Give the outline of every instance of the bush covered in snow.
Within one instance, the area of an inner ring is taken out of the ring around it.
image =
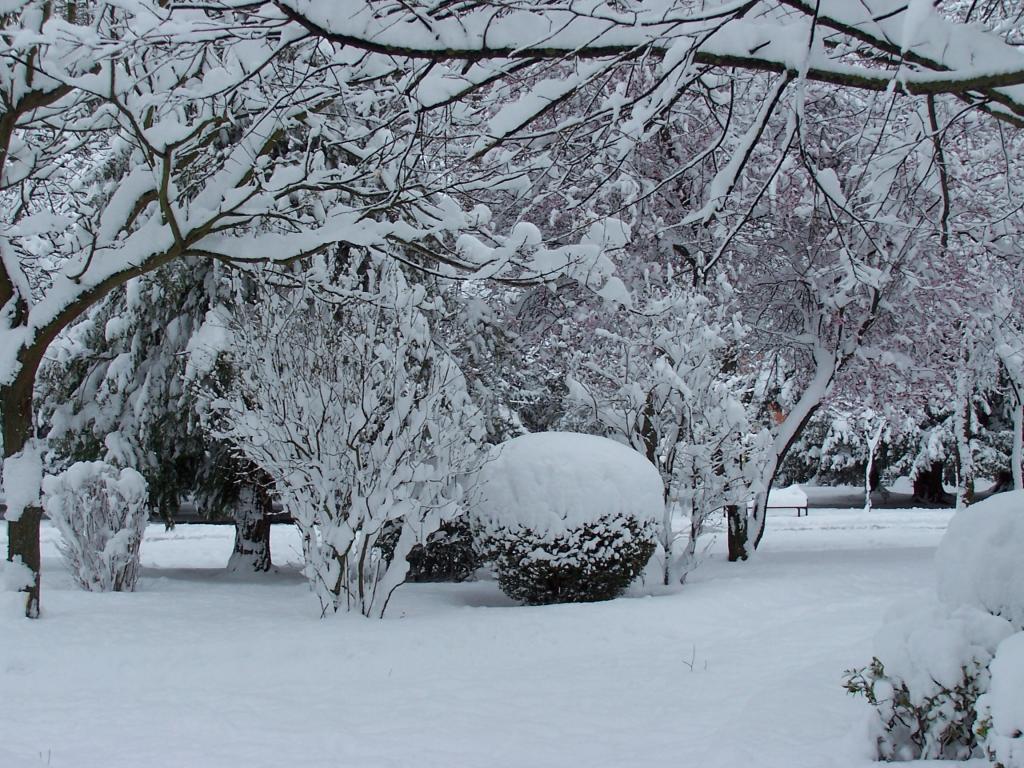
[[[510,597],[531,604],[604,600],[620,595],[645,566],[655,548],[658,522],[664,506],[663,485],[658,470],[636,451],[609,439],[588,435],[552,432],[523,435],[500,445],[478,475],[479,498],[473,512],[474,531],[486,557],[494,561],[500,587]]]
[[[975,732],[977,699],[989,688],[988,666],[1000,642],[1014,631],[1006,620],[966,606],[949,613],[943,606],[908,612],[886,623],[875,639],[876,656],[867,668],[847,672],[845,686],[851,693],[864,695],[878,714],[877,757],[886,760],[941,759],[967,759],[978,752],[978,742]]]
[[[408,570],[405,577],[407,582],[461,582],[470,577],[480,566],[480,558],[475,546],[470,525],[466,518],[460,517],[442,522],[436,531],[430,534],[422,544],[416,544],[407,554]],[[401,525],[389,524],[377,542],[386,559],[390,562],[401,532]]]
[[[980,741],[990,759],[1002,768],[1024,768],[1024,632],[1019,632],[1001,642],[990,665],[991,683],[989,691],[978,700],[978,719],[976,730]]]
[[[876,639],[876,657],[867,668],[847,673],[846,687],[850,692],[864,695],[878,712],[878,757],[889,760],[928,758],[965,759],[985,752],[1008,768],[1024,768],[1024,747],[1021,740],[1024,710],[1020,703],[1024,682],[1024,590],[1024,492],[1001,493],[955,514],[936,554],[939,603],[929,609],[903,614],[886,622]]]
[[[456,361],[433,338],[426,313],[437,308],[425,287],[409,282],[395,263],[351,260],[326,292],[316,280],[325,270],[307,273],[308,282],[287,292],[270,282],[260,287],[260,305],[235,307],[234,317],[210,320],[225,323],[231,340],[223,361],[232,371],[226,382],[204,384],[213,434],[233,444],[239,456],[265,473],[302,534],[305,574],[325,614],[354,609],[366,616],[382,617],[393,591],[407,579],[407,554],[463,508],[463,476],[472,475],[482,426]],[[379,539],[397,527],[399,532],[388,559]]]
[[[1005,618],[1019,630],[1024,628],[1024,490],[998,494],[958,512],[953,518],[939,547],[936,559],[938,570],[938,591],[940,600],[951,606],[966,604]]]
[[[140,547],[147,520],[147,485],[142,475],[130,468],[118,469],[104,462],[77,462],[58,475],[46,477],[42,485],[44,509],[61,533],[62,539],[61,550],[77,583],[84,589],[91,591],[133,591],[138,580]]]
[[[534,534],[524,530],[515,535],[507,534],[487,539],[485,546],[497,569],[499,586],[510,597],[531,605],[608,600],[619,596],[643,569],[657,546],[649,530],[637,520],[610,515],[555,537]]]

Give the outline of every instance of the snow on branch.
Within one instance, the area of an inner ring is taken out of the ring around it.
[[[277,7],[289,18],[313,34],[350,47],[393,56],[441,61],[529,60],[616,57],[647,50],[705,65],[792,74],[823,83],[872,91],[900,90],[912,94],[972,94],[1001,106],[1003,117],[1024,116],[1024,56],[994,33],[934,13],[908,15],[907,3],[891,0],[851,3],[846,0],[727,2],[711,6],[674,0],[637,0],[633,2],[471,3],[457,14],[443,13],[443,6],[417,13],[403,12],[397,5],[351,0],[278,0]]]

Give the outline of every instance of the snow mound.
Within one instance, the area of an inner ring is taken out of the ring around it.
[[[1024,681],[1024,633],[1018,633],[1000,643],[990,667],[991,680],[989,692],[979,699],[979,719],[987,721],[988,732],[985,736],[985,743],[991,758],[1007,768],[1024,768]]]
[[[1013,628],[1006,620],[970,606],[961,606],[949,614],[944,606],[934,605],[901,614],[900,618],[887,621],[875,638],[875,655],[884,661],[886,673],[906,683],[910,691],[911,702],[918,707],[942,688],[953,689],[963,680],[965,672],[972,677],[983,675],[999,644],[1013,633]]]
[[[32,585],[35,577],[32,571],[21,562],[20,555],[17,560],[11,561],[0,560],[0,592],[18,592]]]
[[[937,551],[938,593],[940,600],[950,606],[970,605],[1009,620],[1019,629],[1024,627],[1024,536],[1024,490],[998,494],[958,512],[952,519]]]
[[[477,487],[479,498],[475,511],[476,522],[487,532],[496,529],[525,530],[549,539],[556,538],[602,518],[631,519],[654,526],[664,508],[663,483],[658,470],[638,452],[612,440],[592,435],[558,432],[524,434],[497,446],[479,473]]]

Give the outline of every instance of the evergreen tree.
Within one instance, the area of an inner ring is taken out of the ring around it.
[[[171,526],[183,502],[192,502],[203,519],[235,518],[236,540],[230,568],[270,569],[268,513],[271,501],[259,471],[235,458],[222,441],[215,439],[202,427],[197,396],[185,378],[190,344],[194,345],[207,313],[221,301],[228,299],[235,280],[221,267],[206,261],[184,260],[128,282],[125,287],[110,294],[52,347],[40,379],[39,396],[41,424],[50,424],[51,466],[58,469],[71,462],[102,460],[139,471],[148,482],[150,511]]]

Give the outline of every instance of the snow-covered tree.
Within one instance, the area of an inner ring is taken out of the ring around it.
[[[480,278],[552,277],[567,272],[600,291],[609,276],[597,241],[574,247],[588,227],[576,221],[547,247],[534,228],[502,237],[462,204],[493,188],[540,195],[585,166],[593,169],[570,196],[588,219],[601,219],[607,212],[586,210],[595,190],[620,181],[616,170],[667,124],[666,117],[704,104],[706,142],[694,155],[675,160],[681,173],[704,162],[715,171],[668,226],[708,226],[706,253],[692,252],[699,271],[742,245],[756,254],[757,244],[740,237],[773,194],[774,180],[797,152],[819,197],[818,212],[845,226],[825,244],[865,288],[857,297],[827,291],[804,331],[813,332],[844,311],[843,333],[823,333],[830,343],[815,346],[808,392],[825,392],[862,332],[873,290],[889,284],[888,256],[906,255],[896,222],[931,228],[955,262],[973,241],[980,250],[1011,241],[1019,224],[1015,196],[979,163],[963,162],[953,147],[1017,162],[1024,72],[1003,4],[956,3],[940,9],[921,1],[765,0],[750,3],[629,0],[604,3],[484,1],[460,4],[311,0],[96,3],[79,15],[80,5],[27,0],[2,15],[0,190],[5,197],[0,268],[0,389],[5,459],[33,450],[33,385],[43,353],[60,332],[120,283],[184,256],[241,261],[287,261],[343,241],[448,274],[461,270]],[[37,460],[5,461],[11,557],[38,574]],[[781,458],[819,398],[800,399],[776,434]],[[816,103],[844,138],[810,147],[804,133]],[[829,154],[852,143],[860,165],[829,166]],[[853,121],[833,119],[829,106],[856,93],[841,113]],[[38,614],[38,578],[33,578],[26,611]],[[980,144],[999,134],[1004,152],[985,152]],[[759,539],[764,503],[755,506],[753,541]],[[901,204],[921,189],[927,199],[913,210]],[[643,183],[632,197],[650,196],[660,185]],[[630,78],[643,67],[654,76]]]
[[[1024,326],[1019,309],[1015,307],[1011,294],[995,292],[992,332],[994,351],[1005,371],[1010,405],[1012,409],[1012,431],[1011,468],[1014,490],[1024,490]]]
[[[208,338],[219,336],[231,373],[221,387],[207,391],[215,433],[232,442],[239,454],[265,472],[302,534],[305,572],[325,614],[341,609],[356,610],[367,616],[382,616],[393,590],[405,580],[408,553],[461,509],[464,475],[471,470],[481,432],[480,420],[467,394],[464,378],[451,356],[434,344],[426,317],[432,301],[421,286],[409,283],[394,263],[361,261],[348,267],[330,301],[303,288],[269,290],[252,304],[208,316]],[[389,559],[379,542],[397,521],[402,532]]]
[[[264,518],[270,503],[258,491],[263,482],[259,472],[239,461],[203,427],[195,393],[186,380],[187,352],[209,309],[232,296],[236,288],[232,271],[221,265],[193,258],[171,263],[153,273],[137,277],[104,298],[50,347],[42,368],[36,394],[42,424],[48,424],[49,462],[58,466],[70,461],[103,460],[138,470],[147,480],[150,510],[170,523],[183,502],[191,500],[206,519],[235,517],[236,545],[228,567],[237,569],[245,563],[257,572],[270,569],[269,527]]]
[[[570,380],[570,394],[586,424],[634,448],[657,467],[662,475],[666,503],[659,530],[665,585],[682,580],[695,564],[698,540],[708,520],[747,503],[757,474],[759,448],[743,402],[743,379],[738,369],[737,355],[744,331],[737,318],[727,317],[724,306],[688,287],[673,285],[671,272],[665,285],[662,281],[649,281],[643,306],[609,315],[593,330],[594,342],[577,355]],[[672,524],[675,511],[689,519],[689,532],[681,535]]]
[[[39,614],[39,461],[28,454],[37,454],[33,392],[39,366],[52,340],[105,296],[130,279],[187,256],[211,261],[290,261],[343,241],[417,262],[417,248],[435,251],[451,269],[502,271],[544,270],[580,259],[594,265],[598,247],[546,249],[541,242],[516,240],[495,256],[505,239],[496,234],[467,251],[456,249],[454,233],[476,226],[484,217],[463,211],[449,194],[455,178],[437,165],[428,116],[409,103],[404,71],[386,56],[353,54],[352,47],[327,43],[290,20],[277,4],[169,3],[153,0],[95,3],[86,15],[47,0],[29,0],[0,15],[3,67],[0,125],[0,192],[4,196],[0,269],[0,395],[10,560],[20,560],[34,575],[27,590],[27,615]]]

